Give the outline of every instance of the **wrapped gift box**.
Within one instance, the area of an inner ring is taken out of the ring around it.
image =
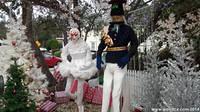
[[[88,102],[92,102],[93,97],[95,92],[95,88],[91,87],[88,87],[87,91],[84,96],[84,100]]]
[[[62,78],[62,74],[61,76],[59,69],[58,71],[58,67],[55,67],[54,72],[53,74],[52,74],[54,78],[55,78],[57,82],[59,82],[65,79],[64,78],[63,76]]]
[[[58,91],[56,92],[55,93],[55,102],[58,104],[64,103],[68,103],[70,99],[70,98],[66,96],[66,92],[64,91]]]
[[[132,112],[143,112],[144,110],[144,106],[138,103],[137,100],[133,100],[131,104],[132,110],[131,108]]]
[[[51,112],[55,111],[56,107],[57,109],[57,104],[56,103],[49,100],[45,101],[39,108],[39,112]]]
[[[83,87],[83,96],[85,96],[88,90],[89,86],[90,85],[86,82],[84,82]]]
[[[140,105],[140,106],[135,107],[133,111],[134,112],[143,112],[144,108],[144,107]]]
[[[98,85],[95,89],[94,95],[92,101],[92,103],[101,105],[102,103],[103,92],[103,88],[99,86]]]

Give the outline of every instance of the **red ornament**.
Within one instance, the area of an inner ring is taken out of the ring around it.
[[[14,39],[12,42],[13,47],[14,46],[16,46],[16,41]]]

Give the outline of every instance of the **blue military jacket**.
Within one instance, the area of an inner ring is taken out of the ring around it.
[[[108,29],[108,35],[112,38],[113,44],[112,46],[109,46],[105,44],[105,40],[103,39],[101,39],[101,41],[98,47],[97,55],[101,55],[103,51],[106,47],[109,48],[123,47],[127,47],[130,42],[130,46],[129,49],[118,51],[107,51],[106,58],[106,62],[111,63],[117,63],[118,60],[123,57],[128,55],[129,59],[130,58],[137,52],[138,42],[136,34],[134,32],[131,27],[125,24],[123,23],[125,22],[111,22]]]

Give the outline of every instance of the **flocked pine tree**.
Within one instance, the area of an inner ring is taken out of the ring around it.
[[[146,59],[145,66],[146,71],[146,75],[143,80],[143,81],[146,81],[141,84],[145,84],[142,86],[146,88],[142,89],[145,91],[142,93],[142,97],[140,98],[141,102],[141,105],[144,106],[144,110],[148,112],[151,112],[152,110],[152,108],[160,108],[161,105],[159,104],[162,104],[160,91],[162,90],[162,86],[161,85],[162,83],[161,78],[163,75],[162,69],[160,69],[162,65],[163,67],[164,62],[163,60],[159,60],[159,52],[160,48],[158,44],[158,42],[153,42],[153,40],[152,39],[152,43],[154,43],[151,48],[148,52],[145,58]]]
[[[197,109],[200,105],[200,95],[199,97],[200,89],[200,81],[199,77],[200,71],[197,71],[197,67],[199,67],[192,64],[194,64],[194,60],[190,57],[193,52],[193,49],[192,49],[190,44],[178,46],[173,46],[173,48],[171,48],[171,52],[173,55],[173,59],[169,59],[168,61],[168,65],[166,71],[166,76],[169,76],[167,77],[163,77],[164,82],[163,85],[164,89],[161,93],[162,95],[162,99],[165,105],[163,106],[166,108],[175,108],[179,109],[183,108],[188,109],[196,108]],[[192,111],[196,111],[198,110],[194,110]],[[187,110],[186,110],[184,111],[189,111]]]
[[[34,112],[35,110],[35,105],[34,101],[31,100],[29,96],[30,96],[29,91],[25,83],[25,77],[26,77],[22,68],[16,63],[16,58],[14,64],[10,65],[10,67],[7,71],[9,75],[8,74],[6,85],[5,92],[1,98],[1,101],[2,99],[4,105],[1,108],[1,112]]]
[[[45,89],[48,84],[45,74],[42,73],[40,68],[37,68],[37,61],[35,57],[32,55],[34,55],[34,51],[31,49],[31,45],[27,40],[27,38],[25,34],[26,27],[23,25],[22,24],[22,19],[20,18],[16,20],[10,18],[7,25],[6,26],[8,30],[7,35],[7,39],[6,39],[3,41],[7,44],[2,46],[1,45],[0,55],[0,59],[1,63],[0,66],[0,70],[6,82],[7,80],[8,73],[6,71],[9,67],[10,64],[12,64],[11,57],[15,57],[18,58],[17,63],[19,65],[21,65],[26,75],[26,79],[25,81],[28,85],[28,87],[32,96],[30,97],[34,100],[35,100],[37,105],[39,105],[44,98],[45,96],[42,92],[41,90]]]
[[[166,64],[160,68],[161,73],[165,73],[166,74],[162,76],[162,91],[160,91],[162,102],[162,108],[165,109],[170,109],[164,111],[200,111],[198,107],[200,106],[200,99],[199,95],[200,91],[200,81],[199,77],[200,71],[197,69],[198,65],[196,65],[192,56],[194,53],[194,49],[192,46],[193,43],[188,39],[185,37],[186,35],[183,31],[183,26],[190,27],[191,30],[193,26],[186,23],[188,23],[187,19],[183,19],[178,21],[177,22],[174,14],[170,14],[169,19],[168,19],[164,21],[159,21],[158,23],[160,27],[159,26],[160,29],[153,33],[154,40],[162,41],[162,42],[166,43],[166,45],[163,49],[168,48],[171,54],[172,54],[172,58],[165,60]],[[154,68],[149,71],[155,70]],[[199,23],[198,20],[197,23]]]

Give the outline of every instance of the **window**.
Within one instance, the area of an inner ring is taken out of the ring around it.
[[[95,50],[95,42],[91,42],[91,50]]]

